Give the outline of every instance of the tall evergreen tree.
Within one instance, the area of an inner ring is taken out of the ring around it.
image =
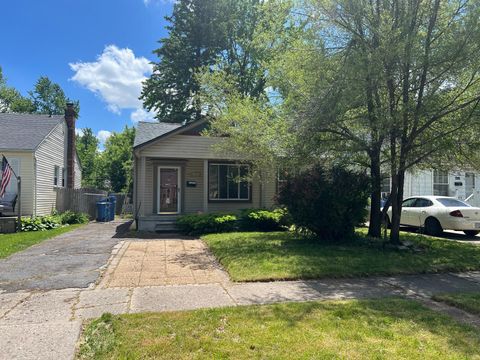
[[[36,113],[54,115],[64,115],[66,104],[73,101],[67,98],[63,90],[59,84],[52,82],[47,76],[42,76],[37,81],[32,92],[28,92],[31,98],[34,106],[34,112]],[[77,114],[79,114],[79,102],[75,100],[74,105]]]
[[[202,107],[197,97],[200,85],[195,75],[204,67],[208,67],[214,64],[219,53],[224,47],[225,36],[221,24],[222,10],[221,1],[215,0],[181,0],[174,5],[173,14],[165,18],[170,24],[167,28],[169,36],[160,41],[161,47],[153,52],[159,57],[159,61],[155,64],[153,73],[150,78],[145,81],[141,97],[146,108],[156,112],[158,120],[164,122],[180,122],[200,119],[202,115]]]

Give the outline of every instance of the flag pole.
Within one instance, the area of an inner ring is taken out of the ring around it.
[[[19,175],[17,178],[17,183],[18,201],[18,209],[17,228],[17,232],[21,232],[22,228],[21,223],[21,183],[21,178]]]
[[[17,180],[17,195],[18,203],[17,210],[18,208],[17,221],[17,232],[21,232],[21,177],[17,175],[13,169],[10,165],[7,158],[6,158],[4,154],[2,154],[2,158],[4,158],[10,168],[10,169]]]

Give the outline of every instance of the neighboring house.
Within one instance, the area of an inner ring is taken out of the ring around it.
[[[186,125],[140,122],[137,127],[134,145],[134,207],[140,230],[165,230],[173,223],[177,215],[207,212],[236,211],[245,208],[268,208],[273,206],[277,183],[273,180],[269,182],[261,182],[254,177],[251,181],[244,180],[250,171],[249,165],[234,156],[226,158],[211,147],[222,138],[200,136],[200,132],[205,128],[205,121],[201,120]]]
[[[5,155],[16,174],[20,175],[22,180],[21,187],[21,213],[26,216],[49,215],[56,205],[56,188],[60,187],[77,188],[81,186],[82,171],[79,159],[75,149],[75,114],[72,106],[68,106],[65,116],[53,116],[33,114],[20,114],[0,113],[0,155]],[[7,189],[7,193],[17,193],[17,181],[13,176]]]
[[[480,174],[470,171],[461,171],[425,170],[408,171],[405,178],[404,193],[404,198],[412,196],[428,195],[449,196],[455,197],[462,200],[465,200],[473,206],[480,206],[480,186],[477,186],[477,181],[480,185]],[[383,183],[382,188],[382,196],[387,197],[390,192],[391,186],[390,178],[386,178]]]

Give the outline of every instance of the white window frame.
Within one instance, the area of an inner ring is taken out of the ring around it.
[[[222,163],[212,163],[214,162],[208,164],[208,200],[211,202],[217,202],[215,201],[222,202],[251,202],[251,182],[246,180],[247,186],[248,198],[240,198],[240,194],[241,192],[240,188],[242,181],[238,181],[238,198],[212,198],[210,195],[210,170],[211,166],[217,166],[238,167],[238,172],[240,175],[240,167],[247,167],[247,172],[249,175],[251,170],[250,165],[246,164]],[[228,195],[228,180],[227,182],[227,197]],[[221,184],[218,178],[217,179],[217,184]],[[217,177],[221,173],[217,170]],[[227,169],[227,175],[228,173],[228,167]]]
[[[433,195],[438,196],[449,196],[449,175],[448,171],[438,170],[434,170],[433,173]],[[445,185],[447,190],[446,193],[442,193],[441,194],[437,191],[436,190],[436,186],[440,186],[445,187]],[[446,182],[441,182],[437,181],[440,179],[437,178],[441,178],[440,180],[444,180],[446,177]]]

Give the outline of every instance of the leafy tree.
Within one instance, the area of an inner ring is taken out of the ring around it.
[[[91,128],[84,128],[82,134],[76,136],[76,144],[77,150],[82,166],[82,186],[87,187],[94,187],[96,183],[96,165],[98,157],[98,146],[99,142],[97,138],[94,134]]]
[[[29,92],[29,94],[32,100],[36,113],[54,115],[64,115],[66,104],[70,102],[74,103],[76,113],[79,114],[80,109],[78,100],[74,102],[68,98],[66,96],[62,88],[58,84],[54,83],[46,76],[42,76],[37,81],[33,90]]]
[[[388,164],[392,179],[392,228],[390,239],[393,243],[399,243],[399,228],[405,173],[409,169],[420,164],[428,164],[437,155],[446,154],[453,159],[458,153],[456,143],[473,138],[472,129],[478,129],[478,107],[480,100],[480,62],[477,55],[480,49],[480,5],[478,1],[458,0],[448,2],[412,0],[362,2],[336,1],[312,1],[313,8],[324,22],[323,33],[331,33],[324,43],[338,47],[330,57],[336,59],[335,80],[317,94],[322,96],[328,93],[334,96],[314,97],[308,106],[309,114],[321,110],[320,123],[330,122],[325,128],[335,137],[356,142],[361,148],[365,142],[381,143],[376,161]],[[379,187],[377,182],[375,192],[378,198]],[[368,132],[359,131],[367,125]],[[359,107],[352,107],[351,100],[356,103]]]
[[[159,62],[154,65],[153,75],[145,81],[141,97],[144,102],[144,106],[149,110],[154,110],[157,114],[156,118],[163,122],[180,122],[200,119],[202,115],[201,104],[195,98],[199,89],[199,85],[195,75],[201,68],[212,66],[215,62],[216,58],[223,46],[224,37],[220,19],[222,15],[221,0],[182,0],[175,3],[172,15],[165,18],[170,24],[167,28],[169,35],[160,41],[161,47],[153,52],[159,57]]]
[[[34,106],[30,99],[23,97],[15,88],[7,86],[6,79],[3,75],[2,69],[0,66],[0,112],[27,113],[34,111]]]
[[[105,188],[114,192],[124,192],[131,193],[133,189],[133,145],[135,134],[135,128],[126,126],[122,132],[118,133],[114,133],[105,141],[105,148],[98,158],[98,174],[96,180],[98,187]]]

